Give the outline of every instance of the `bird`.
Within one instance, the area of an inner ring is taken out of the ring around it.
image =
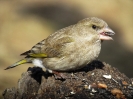
[[[64,72],[70,71],[77,70],[84,67],[88,64],[94,60],[98,57],[101,50],[101,45],[103,41],[108,40],[113,40],[112,36],[116,33],[108,26],[108,25],[105,21],[99,18],[95,17],[88,17],[90,18],[86,18],[79,21],[75,24],[64,28],[57,31],[48,36],[48,37],[35,45],[29,50],[21,54],[21,56],[25,56],[24,58],[10,66],[5,69],[6,70],[12,68],[13,68],[22,64],[28,63],[32,63],[35,67],[38,67],[43,68],[44,71],[48,71],[49,73]]]

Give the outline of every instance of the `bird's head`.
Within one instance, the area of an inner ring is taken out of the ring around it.
[[[84,23],[84,25],[85,25],[89,26],[91,33],[94,33],[99,35],[99,38],[101,41],[106,40],[112,40],[114,39],[110,36],[112,36],[116,33],[111,29],[109,28],[106,22],[101,19],[94,17],[89,17],[91,18],[87,18],[79,22]]]

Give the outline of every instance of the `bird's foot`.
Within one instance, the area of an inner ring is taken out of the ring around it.
[[[54,75],[55,79],[64,79],[64,81],[67,77],[62,73],[56,71],[52,71],[52,72]]]

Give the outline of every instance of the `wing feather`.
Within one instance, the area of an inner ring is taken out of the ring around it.
[[[62,54],[63,49],[67,46],[65,46],[66,43],[70,43],[74,41],[73,40],[71,37],[63,37],[58,39],[54,42],[50,42],[49,40],[45,39],[38,43],[34,46],[31,48],[31,50],[25,52],[20,55],[26,55],[26,58],[32,57],[35,58],[43,58],[48,57],[46,58],[55,57],[60,57]]]

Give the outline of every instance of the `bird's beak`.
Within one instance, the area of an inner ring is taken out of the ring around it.
[[[110,37],[116,33],[108,27],[106,27],[98,31],[99,35],[100,33],[100,40],[114,40],[112,39],[114,38]]]

